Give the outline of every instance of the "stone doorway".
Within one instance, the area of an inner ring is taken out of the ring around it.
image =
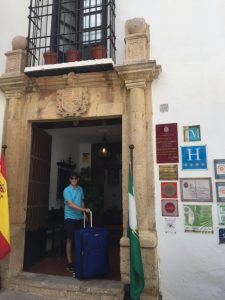
[[[149,60],[149,27],[143,20],[135,19],[126,23],[126,47],[125,64],[118,66],[113,66],[108,72],[102,69],[95,72],[80,73],[75,69],[68,70],[62,75],[62,71],[51,73],[49,77],[42,71],[31,76],[24,73],[25,50],[8,52],[7,56],[8,62],[6,72],[0,79],[0,87],[6,97],[5,125],[3,143],[8,145],[6,160],[8,176],[8,188],[11,223],[11,241],[12,251],[10,256],[5,260],[1,270],[2,284],[7,285],[9,279],[22,272],[23,266],[26,215],[27,211],[27,194],[29,178],[29,164],[31,141],[31,122],[44,122],[73,120],[114,118],[118,117],[122,118],[122,193],[123,221],[123,235],[120,241],[120,270],[122,284],[130,283],[129,262],[129,241],[126,234],[128,219],[128,179],[129,145],[135,145],[134,161],[134,188],[136,192],[137,214],[145,277],[145,288],[142,295],[142,299],[158,299],[159,286],[156,230],[155,226],[154,199],[152,121],[151,83],[159,75],[161,68],[155,61]],[[18,58],[18,64],[14,63]],[[137,28],[139,22],[141,26]]]
[[[66,122],[32,122],[31,153],[28,192],[27,209],[25,233],[25,245],[23,271],[37,273],[67,276],[72,276],[66,269],[65,248],[65,238],[63,214],[63,200],[62,191],[68,184],[68,177],[71,170],[80,174],[80,184],[84,190],[86,206],[91,208],[93,212],[93,222],[94,226],[106,227],[109,231],[110,241],[109,249],[110,259],[110,272],[106,279],[120,280],[120,254],[119,242],[122,235],[122,178],[121,169],[122,165],[121,154],[121,118],[89,120],[73,120]],[[98,151],[104,144],[110,149],[109,157],[103,158],[99,157]],[[107,140],[102,145],[102,138],[107,132]]]

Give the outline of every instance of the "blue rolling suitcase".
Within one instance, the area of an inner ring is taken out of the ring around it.
[[[76,230],[75,229],[74,248],[75,261],[74,265],[75,273],[75,277],[79,279],[96,278],[106,276],[109,272],[109,234],[107,229],[103,228],[92,227],[92,213],[90,213],[90,217],[91,227],[85,229],[85,221],[84,224],[84,228]]]

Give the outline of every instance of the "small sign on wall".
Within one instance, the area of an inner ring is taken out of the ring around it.
[[[225,182],[216,182],[216,189],[217,201],[220,202],[225,202]]]
[[[157,163],[175,163],[179,162],[178,149],[178,136],[177,125],[176,123],[172,123],[170,124],[162,124],[156,125],[156,149]]]
[[[218,211],[219,225],[221,226],[225,226],[225,204],[219,204],[218,207]]]
[[[178,165],[159,165],[159,180],[178,180]]]
[[[177,217],[178,215],[178,201],[176,200],[168,200],[162,199],[162,216],[168,216]]]
[[[165,233],[171,233],[175,234],[176,232],[176,218],[165,218]]]
[[[205,145],[204,145],[200,145],[202,146],[183,146],[181,147],[182,159],[182,169],[185,170],[203,169],[207,169],[206,147]]]
[[[201,141],[201,138],[200,125],[194,125],[192,126],[185,126],[183,127],[184,139],[185,142],[192,142]]]
[[[177,182],[161,182],[161,198],[173,198],[177,199]]]
[[[215,175],[215,179],[225,179],[225,159],[215,159],[214,162]]]
[[[212,211],[212,206],[210,205],[184,205],[184,220],[185,232],[190,232],[209,233],[213,233]]]
[[[225,243],[225,228],[220,228],[218,229],[219,239],[219,243],[221,244]]]
[[[212,185],[211,178],[205,177],[202,177],[198,178],[181,178],[180,180],[181,200],[181,201],[200,202],[211,202],[213,201],[212,192]]]

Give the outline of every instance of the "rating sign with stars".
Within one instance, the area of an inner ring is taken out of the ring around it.
[[[207,169],[206,147],[205,145],[204,145],[200,145],[202,146],[187,146],[181,147],[182,159],[182,169],[185,170],[190,169],[188,170],[195,169]]]

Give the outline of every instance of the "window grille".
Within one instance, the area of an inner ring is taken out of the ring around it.
[[[106,47],[107,51],[106,57],[112,58],[115,63],[115,0],[31,0],[29,10],[28,49],[28,66],[36,66],[44,64],[43,54],[48,51],[53,51],[57,53],[58,63],[66,62],[65,54],[68,49],[76,49],[81,51],[82,56],[82,60],[91,59],[91,53],[90,49],[93,44],[100,44]]]

